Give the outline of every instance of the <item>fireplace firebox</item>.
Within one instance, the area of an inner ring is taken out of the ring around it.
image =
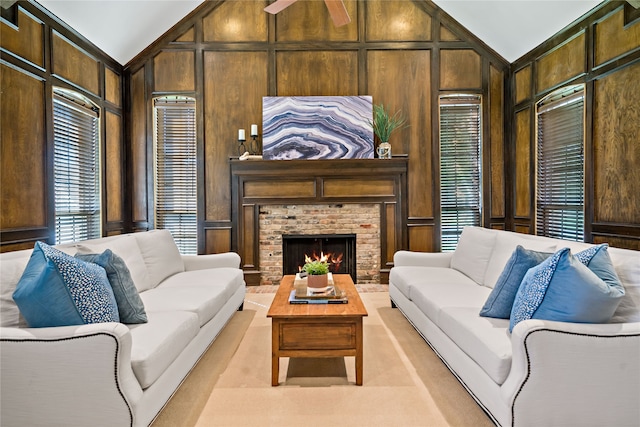
[[[323,256],[326,257],[330,270],[334,274],[349,274],[355,283],[357,281],[356,262],[356,234],[327,234],[325,235],[282,235],[283,271],[283,275],[295,274],[300,271],[305,262],[305,258],[314,259],[319,259]]]

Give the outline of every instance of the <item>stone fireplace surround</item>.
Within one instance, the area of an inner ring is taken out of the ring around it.
[[[340,216],[345,208],[366,209],[358,214],[356,235],[361,234],[367,223],[373,228],[377,220],[369,218],[372,210],[379,211],[377,248],[373,249],[376,267],[368,266],[365,271],[375,268],[377,273],[372,272],[361,279],[370,283],[378,279],[380,283],[388,283],[388,273],[393,264],[393,254],[398,250],[407,248],[407,158],[379,159],[319,160],[239,160],[233,157],[230,161],[231,177],[232,217],[231,247],[240,255],[247,285],[251,286],[261,284],[261,278],[269,275],[269,254],[282,250],[282,246],[261,251],[261,246],[267,246],[261,239],[261,214],[266,217],[268,212],[295,206],[296,211],[310,206],[319,211],[312,214],[319,221],[326,221],[331,216]],[[312,219],[306,219],[305,233],[295,229],[291,234],[327,234],[326,229],[309,232]],[[343,228],[336,232],[340,234],[348,232]],[[281,218],[288,214],[278,211]],[[363,243],[365,248],[372,243]]]

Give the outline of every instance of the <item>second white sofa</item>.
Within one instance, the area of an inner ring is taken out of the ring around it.
[[[86,241],[57,247],[68,254],[85,253],[100,253],[110,249],[125,261],[144,306],[148,322],[139,324],[101,323],[54,327],[29,328],[11,296],[30,258],[32,250],[4,253],[0,255],[0,405],[0,423],[3,427],[46,425],[85,426],[146,426],[150,424],[202,355],[236,311],[243,308],[245,285],[238,255],[234,253],[193,256],[181,256],[168,230],[158,230]]]

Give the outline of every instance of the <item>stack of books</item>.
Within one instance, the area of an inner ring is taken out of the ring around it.
[[[294,290],[291,291],[289,298],[289,303],[294,304],[343,304],[348,302],[346,293],[334,284],[331,273],[329,273],[329,287],[325,290],[321,292],[316,292],[309,289],[306,283],[306,277],[301,277],[298,272],[294,281]]]

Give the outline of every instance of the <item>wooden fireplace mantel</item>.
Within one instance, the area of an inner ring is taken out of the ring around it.
[[[258,285],[260,281],[259,248],[259,207],[264,205],[372,203],[380,205],[380,253],[381,267],[380,274],[382,283],[388,283],[388,273],[393,264],[394,252],[408,247],[407,226],[407,176],[408,158],[376,159],[323,160],[240,160],[233,157],[230,161],[232,193],[232,249],[240,255],[247,285]]]

